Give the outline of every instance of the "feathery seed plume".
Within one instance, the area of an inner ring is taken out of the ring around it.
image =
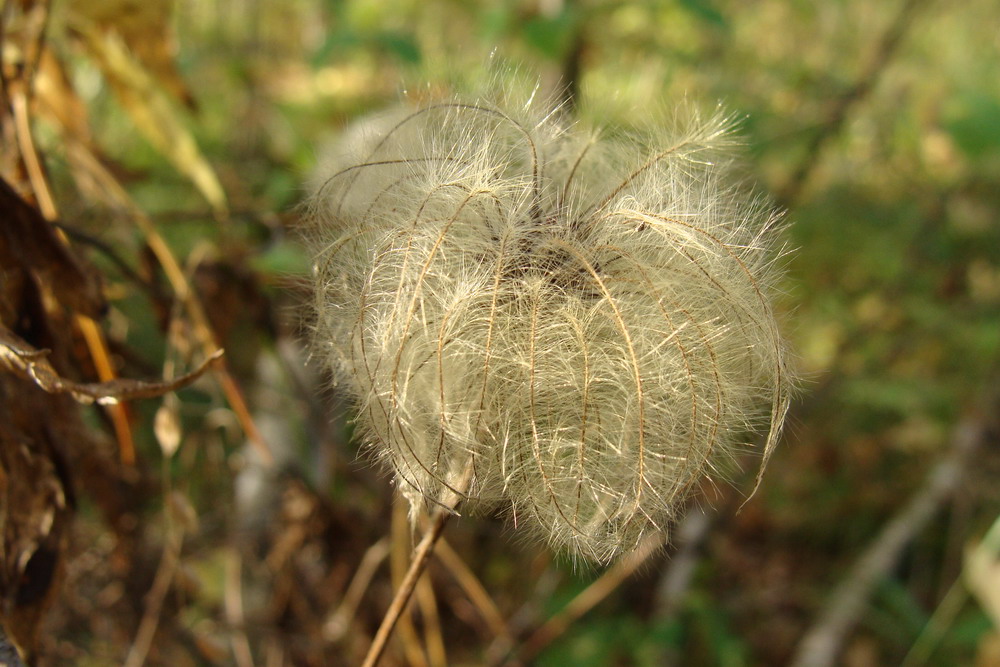
[[[319,352],[356,399],[358,429],[372,450],[387,461],[413,509],[459,495],[470,510],[509,507],[518,531],[534,532],[560,551],[602,564],[632,550],[649,531],[665,530],[699,481],[719,475],[748,431],[765,428],[764,461],[775,446],[788,404],[790,374],[770,301],[775,275],[775,212],[731,182],[730,125],[724,117],[692,118],[683,127],[605,137],[583,129],[541,103],[504,100],[431,102],[382,115],[346,133],[337,161],[321,168],[308,204],[308,237],[315,254],[315,340]]]

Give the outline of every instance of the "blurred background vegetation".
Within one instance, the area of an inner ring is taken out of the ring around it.
[[[126,499],[114,511],[75,469],[76,507],[62,578],[39,625],[39,652],[53,664],[346,665],[359,663],[407,557],[411,538],[387,480],[360,455],[335,391],[305,363],[302,326],[309,262],[295,242],[296,205],[318,156],[352,119],[409,95],[430,95],[488,74],[497,58],[537,77],[544,91],[566,86],[576,114],[599,123],[641,123],[651,107],[720,102],[742,119],[749,175],[788,211],[784,321],[804,382],[784,438],[752,500],[753,474],[707,493],[718,510],[695,510],[666,554],[653,555],[623,582],[604,580],[601,604],[548,634],[535,632],[602,574],[578,570],[518,541],[511,528],[488,518],[454,521],[414,605],[417,611],[391,648],[384,665],[498,664],[579,665],[788,665],[841,596],[857,593],[835,642],[836,664],[1000,665],[997,545],[981,539],[1000,512],[1000,13],[995,0],[827,0],[504,0],[88,0],[84,2],[2,1],[6,128],[18,125],[18,98],[45,175],[31,174],[24,132],[4,133],[3,176],[30,199],[51,190],[51,211],[75,251],[102,275],[109,311],[99,322],[115,372],[122,377],[171,377],[198,364],[219,342],[228,366],[162,399],[131,403],[119,416],[96,407],[80,408],[103,469]],[[100,374],[74,332],[78,379],[96,380]],[[874,544],[889,558],[864,560]]]

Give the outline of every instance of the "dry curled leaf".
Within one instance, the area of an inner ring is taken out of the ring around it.
[[[0,177],[0,210],[5,212],[0,218],[0,274],[5,280],[14,279],[16,273],[35,274],[41,284],[45,285],[62,305],[91,318],[98,318],[106,308],[102,293],[100,277],[82,262],[58,237],[52,225],[42,217],[39,211],[23,200],[7,182]],[[13,322],[18,316],[18,312],[5,312],[10,305],[0,303],[0,320]]]
[[[182,431],[179,414],[179,401],[174,393],[168,393],[154,418],[154,433],[164,455],[169,458],[176,452],[180,444],[182,436]]]
[[[66,465],[58,453],[54,426],[47,420],[60,422],[66,417],[65,404],[41,399],[44,395],[15,377],[0,374],[0,617],[10,638],[30,665],[39,635],[40,623],[56,592],[61,571],[61,561],[72,504],[70,485],[64,477]]]
[[[218,351],[205,360],[193,371],[169,381],[153,382],[128,379],[120,379],[96,383],[80,383],[61,377],[47,360],[47,351],[37,349],[0,324],[0,362],[8,368],[29,378],[48,393],[69,393],[79,402],[86,404],[95,402],[102,405],[109,405],[128,400],[157,397],[186,386],[202,375],[211,363],[222,356],[223,350]]]

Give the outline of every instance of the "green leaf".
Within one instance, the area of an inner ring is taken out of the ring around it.
[[[324,64],[334,56],[338,56],[358,47],[363,41],[358,33],[352,30],[344,29],[331,31],[324,41],[311,58],[312,65],[316,67]]]
[[[292,275],[307,276],[310,272],[310,259],[298,245],[290,242],[281,242],[271,247],[264,253],[253,258],[251,262],[254,269],[263,273],[275,276],[288,276]]]
[[[393,32],[385,32],[376,36],[375,40],[378,45],[385,51],[396,57],[399,61],[409,64],[419,64],[421,60],[421,53],[418,45],[411,35]]]
[[[707,0],[680,0],[680,6],[702,21],[716,26],[722,28],[728,27],[728,24],[724,16]]]
[[[1000,149],[1000,100],[976,92],[957,96],[955,100],[945,112],[945,127],[958,147],[970,158],[979,158]]]
[[[561,60],[570,48],[576,28],[577,21],[575,16],[567,6],[559,14],[550,17],[542,16],[533,17],[524,24],[522,29],[525,41],[535,48],[548,58],[557,61]]]

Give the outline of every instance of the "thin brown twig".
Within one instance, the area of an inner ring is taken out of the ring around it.
[[[426,647],[428,661],[431,667],[447,667],[447,655],[442,635],[438,606],[430,579],[426,574],[418,580],[415,592],[422,616],[424,629],[424,643]]]
[[[651,556],[659,551],[665,542],[664,536],[658,532],[646,536],[633,553],[620,561],[580,593],[563,609],[538,628],[506,664],[516,664],[520,661],[529,661],[554,640],[561,635],[575,622],[614,591]]]
[[[412,546],[412,539],[407,510],[407,502],[403,497],[397,496],[392,510],[391,529],[390,569],[393,588],[398,591],[401,586],[407,570]],[[412,614],[405,609],[399,618],[396,630],[396,636],[403,649],[403,654],[410,667],[429,667],[422,643],[413,623]]]
[[[40,211],[49,222],[55,222],[60,215],[33,139],[27,94],[27,83],[22,81],[12,95],[11,102],[20,153]],[[103,382],[113,381],[117,378],[103,333],[95,321],[90,316],[75,312],[74,317],[87,345],[99,379]],[[127,465],[134,465],[136,456],[134,442],[125,405],[114,404],[105,407],[111,419],[119,447],[120,460]],[[62,242],[69,246],[67,235],[57,227],[55,232]]]
[[[435,555],[455,579],[470,601],[478,610],[483,620],[495,637],[501,639],[509,646],[514,642],[507,624],[494,601],[480,581],[445,539],[440,539],[435,551]]]
[[[144,665],[159,623],[162,606],[175,575],[179,563],[184,534],[178,531],[173,535],[168,535],[154,580],[145,600],[145,610],[135,638],[124,662],[124,667],[140,667]]]
[[[463,473],[463,477],[450,495],[450,499],[435,508],[428,528],[414,552],[410,566],[385,615],[364,661],[362,667],[374,667],[382,656],[388,640],[400,617],[405,610],[418,580],[423,573],[429,558],[449,519],[455,512],[472,480],[473,466],[471,460]]]
[[[437,508],[430,527],[416,548],[409,568],[381,624],[363,663],[363,667],[374,667],[383,654],[388,639],[407,605],[419,578],[423,572],[427,561],[451,514],[441,508]]]
[[[383,538],[370,547],[363,556],[343,597],[340,604],[333,613],[329,615],[323,626],[323,636],[327,641],[336,642],[344,637],[351,625],[361,600],[379,566],[385,559],[389,552],[389,542],[388,538]]]

